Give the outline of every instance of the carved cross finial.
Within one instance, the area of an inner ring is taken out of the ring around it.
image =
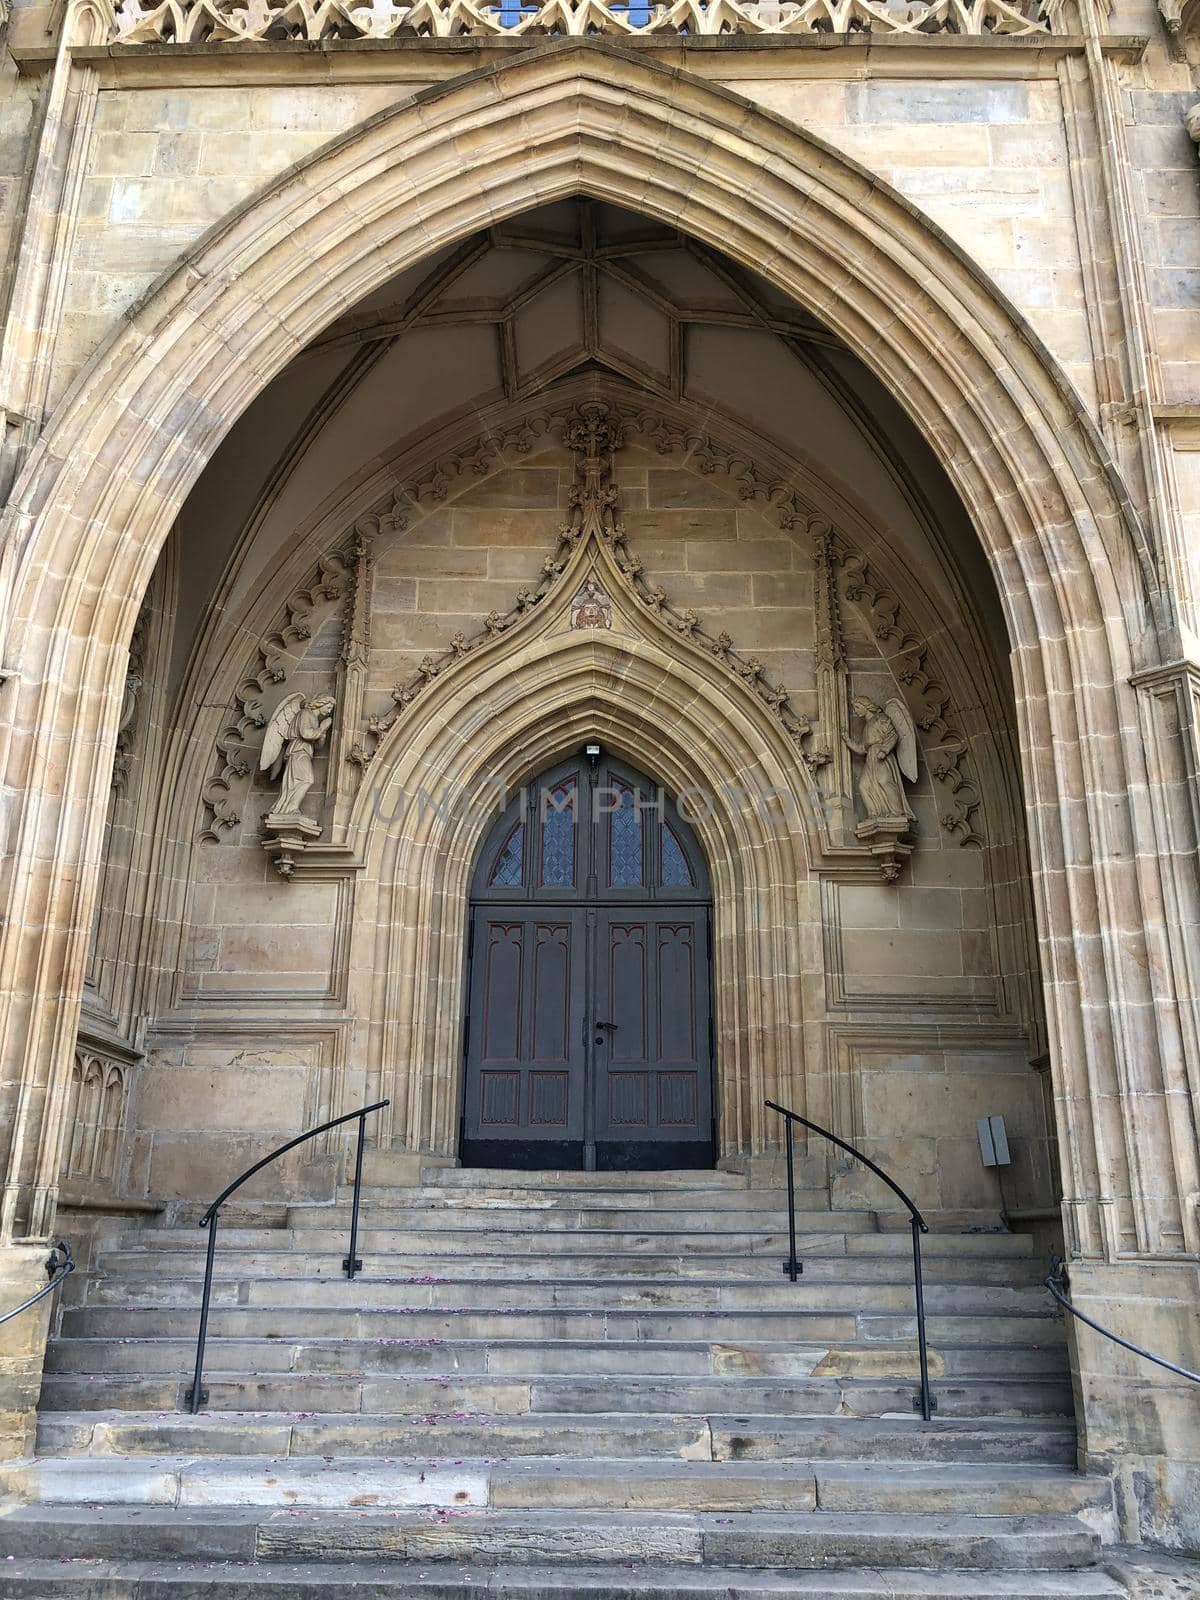
[[[569,493],[570,520],[563,531],[563,539],[574,542],[592,533],[609,544],[623,539],[618,520],[618,490],[612,481],[613,457],[624,441],[623,425],[606,404],[597,401],[582,403],[563,425],[563,440],[576,457],[575,469],[576,477]]]

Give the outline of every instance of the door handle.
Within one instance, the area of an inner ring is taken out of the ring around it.
[[[597,1020],[593,1023],[595,1027],[610,1030],[616,1029],[618,1025],[611,1021]]]
[[[598,1045],[605,1043],[605,1032],[611,1033],[616,1030],[618,1025],[612,1021],[600,1020],[598,1019],[593,1023],[596,1030],[594,1043]],[[603,1032],[598,1030],[606,1030]]]

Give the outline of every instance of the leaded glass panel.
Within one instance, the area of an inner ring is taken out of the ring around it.
[[[575,877],[576,785],[572,782],[557,786],[543,801],[541,883],[548,887],[572,887]]]
[[[520,887],[522,880],[524,833],[524,824],[518,822],[511,831],[496,861],[489,883],[489,887]]]
[[[664,886],[677,887],[691,887],[694,883],[693,875],[680,843],[670,826],[664,822],[661,829],[662,849],[662,879]]]
[[[642,885],[643,880],[643,839],[642,818],[634,791],[617,782],[614,786],[615,807],[610,814],[610,883],[613,887]]]

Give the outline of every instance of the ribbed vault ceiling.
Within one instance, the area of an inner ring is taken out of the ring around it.
[[[760,278],[687,236],[617,207],[581,198],[542,207],[448,247],[384,286],[334,323],[256,399],[215,455],[184,509],[177,528],[180,610],[172,671],[180,684],[207,614],[231,609],[285,558],[289,540],[318,507],[336,509],[347,485],[444,426],[462,424],[499,404],[528,405],[580,373],[598,373],[653,401],[656,396],[691,410],[700,433],[727,420],[782,451],[901,547],[914,568],[953,564],[965,589],[981,597],[983,626],[1002,641],[993,585],[961,507],[915,424],[838,339]]]

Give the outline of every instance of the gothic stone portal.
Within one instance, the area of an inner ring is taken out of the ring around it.
[[[466,1065],[461,1157],[465,1165],[619,1170],[710,1167],[714,1157],[710,943],[711,898],[705,864],[694,834],[658,784],[615,760],[579,757],[544,774],[521,790],[488,835],[476,867],[470,916]]]

